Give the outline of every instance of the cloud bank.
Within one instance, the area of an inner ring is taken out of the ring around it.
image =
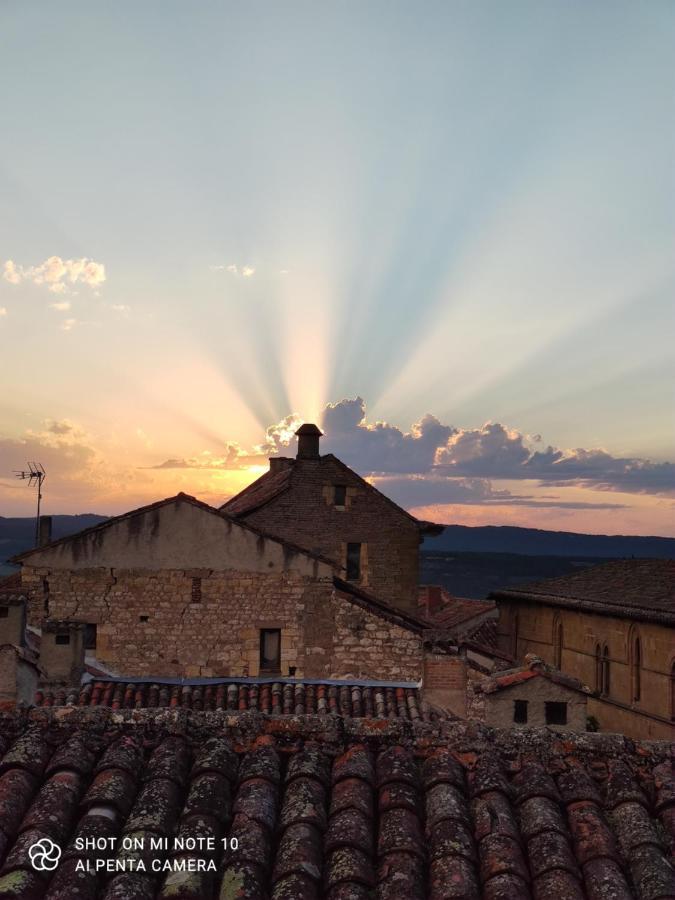
[[[71,285],[82,284],[96,290],[106,279],[105,268],[103,264],[87,258],[63,260],[60,256],[51,256],[39,265],[26,267],[17,264],[11,259],[5,261],[3,268],[3,279],[10,284],[17,285],[26,282],[46,287],[50,292],[59,294],[68,293]]]

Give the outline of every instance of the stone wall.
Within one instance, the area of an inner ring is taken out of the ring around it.
[[[581,732],[586,731],[587,699],[586,695],[557,684],[543,676],[530,679],[514,686],[485,695],[485,705],[484,720],[486,724],[498,728],[523,727],[514,722],[514,704],[517,699],[527,701],[528,707],[527,727],[546,727],[545,706],[546,702],[561,702],[567,704],[567,725],[547,725],[555,730]]]
[[[260,629],[275,628],[281,629],[281,674],[287,677],[292,666],[297,677],[336,678],[352,677],[399,681],[418,681],[422,674],[422,641],[418,634],[358,606],[336,593],[331,579],[312,579],[295,572],[269,573],[191,569],[144,570],[109,568],[61,570],[23,566],[22,580],[29,596],[29,620],[38,627],[46,619],[72,619],[97,625],[96,659],[123,675],[206,677],[259,675]]]
[[[362,543],[362,576],[358,584],[384,600],[412,612],[416,612],[419,575],[419,555],[420,533],[416,523],[377,492],[371,489],[357,476],[335,458],[329,455],[313,460],[294,460],[291,487],[265,506],[245,516],[246,521],[264,530],[334,560],[339,567],[346,566],[346,543]],[[346,485],[346,502],[341,508],[333,504],[333,485]]]
[[[554,665],[553,628],[556,619],[562,624],[563,634],[561,670],[574,676],[590,687],[596,690],[596,646],[609,647],[610,691],[607,699],[594,699],[592,712],[603,731],[618,731],[636,739],[667,738],[670,728],[672,682],[671,669],[675,656],[675,634],[672,628],[654,623],[643,622],[535,603],[499,600],[499,616],[500,648],[512,652],[520,662],[527,653],[533,653]],[[642,646],[641,697],[639,702],[632,701],[629,653],[629,635],[639,634]]]

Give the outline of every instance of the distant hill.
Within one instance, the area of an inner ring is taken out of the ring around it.
[[[0,575],[9,573],[13,569],[5,565],[6,560],[15,555],[34,546],[35,530],[35,518],[8,518],[0,516]],[[109,517],[92,514],[80,514],[78,515],[58,515],[52,516],[52,538],[55,540],[95,525]]]
[[[425,538],[422,552],[459,552],[515,554],[534,556],[544,556],[618,558],[624,557],[675,558],[675,538],[642,536],[598,535],[551,531],[510,526],[477,526],[447,525],[443,534],[435,538]]]

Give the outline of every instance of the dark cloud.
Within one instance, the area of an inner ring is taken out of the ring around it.
[[[407,434],[396,426],[381,422],[367,424],[365,420],[365,403],[361,397],[328,405],[324,411],[322,426],[325,433],[324,448],[362,472],[424,473],[433,468],[436,452],[456,431],[454,427],[443,425],[433,416],[427,413]]]
[[[425,476],[421,475],[409,476],[385,476],[372,479],[373,483],[388,496],[405,508],[452,504],[516,506],[575,509],[619,509],[626,508],[624,504],[575,501],[566,501],[554,496],[537,497],[527,494],[516,494],[508,490],[496,490],[488,479],[473,478],[469,479],[445,477],[433,474]]]

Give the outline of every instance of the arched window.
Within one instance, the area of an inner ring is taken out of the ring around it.
[[[610,658],[608,645],[605,644],[603,649],[602,658],[602,683],[601,692],[604,696],[608,696],[610,692]]]
[[[629,655],[631,678],[631,702],[639,702],[641,698],[641,677],[642,657],[641,642],[639,634],[636,629],[632,629],[629,638]]]
[[[598,693],[603,693],[603,674],[602,653],[600,644],[598,642],[595,649],[595,688]]]
[[[557,616],[554,621],[553,630],[553,648],[554,666],[560,670],[562,667],[563,634],[563,628],[562,623]]]

